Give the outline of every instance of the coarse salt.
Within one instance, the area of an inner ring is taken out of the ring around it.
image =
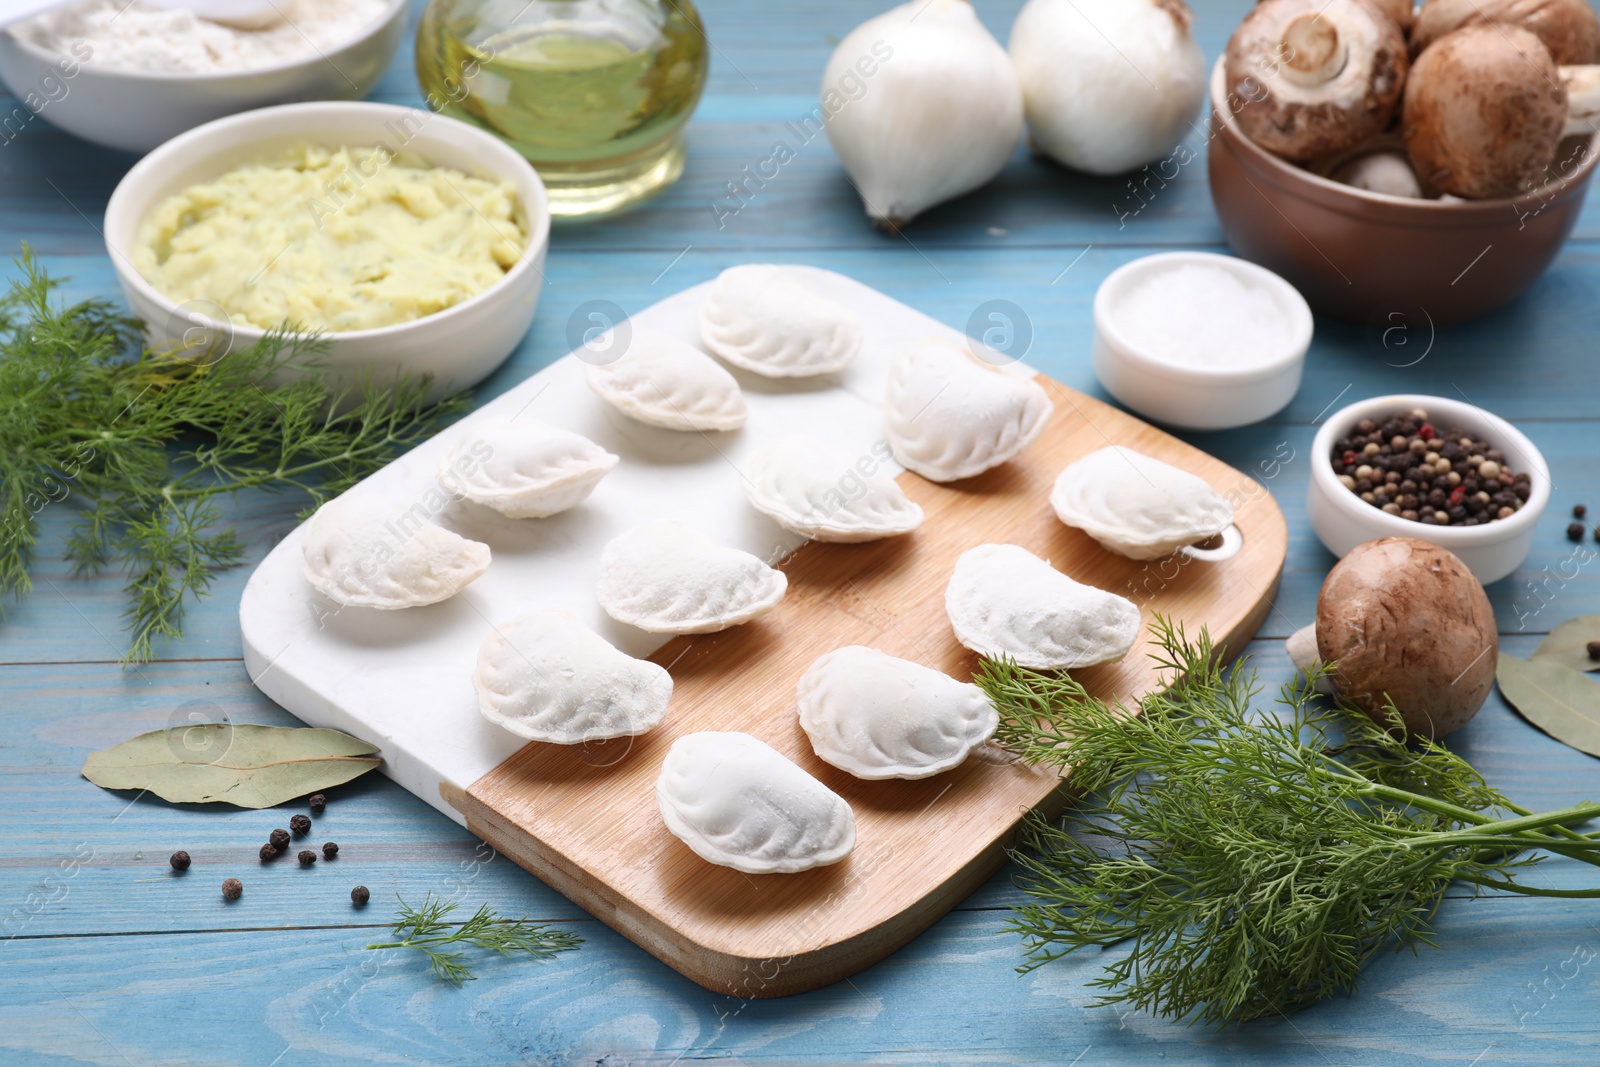
[[[1140,282],[1112,306],[1111,315],[1120,334],[1140,352],[1165,363],[1199,369],[1243,369],[1270,363],[1283,355],[1291,340],[1290,323],[1279,303],[1268,290],[1247,283],[1230,270],[1215,266],[1190,264],[1156,273]]]
[[[81,56],[82,42],[92,51],[86,62],[108,68],[149,73],[222,73],[255,69],[326,52],[343,45],[377,20],[388,7],[386,0],[294,0],[280,5],[285,19],[258,30],[239,29],[202,19],[189,10],[147,7],[134,0],[93,0],[39,17],[12,28],[10,32],[48,51]]]

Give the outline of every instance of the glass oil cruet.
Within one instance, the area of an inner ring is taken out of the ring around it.
[[[508,142],[534,165],[549,190],[552,214],[558,219],[592,217],[614,212],[655,193],[681,175],[685,157],[683,129],[700,96],[707,74],[709,45],[691,0],[431,0],[420,22],[416,40],[416,67],[426,101],[433,109],[480,126]]]

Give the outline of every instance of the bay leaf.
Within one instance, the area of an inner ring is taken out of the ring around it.
[[[1541,643],[1531,656],[1533,660],[1557,662],[1579,671],[1589,671],[1600,670],[1600,660],[1590,659],[1587,649],[1588,642],[1600,641],[1600,614],[1591,614],[1570,619],[1556,627]]]
[[[380,765],[379,749],[341,731],[316,728],[291,728],[222,722],[199,724],[149,732],[89,755],[82,768],[83,777],[106,789],[145,790],[173,803],[225,803],[252,809],[264,808],[350,781]]]
[[[1578,671],[1551,660],[1525,660],[1501,655],[1497,671],[1497,679],[1502,694],[1526,719],[1558,741],[1593,756],[1600,756],[1600,684]]]

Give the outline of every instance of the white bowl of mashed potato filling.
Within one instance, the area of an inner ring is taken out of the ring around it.
[[[22,104],[0,119],[0,141],[33,134],[51,124],[89,141],[132,152],[146,152],[178,134],[215,119],[254,108],[296,101],[361,99],[373,88],[392,60],[405,31],[406,0],[273,0],[278,19],[249,30],[208,21],[183,8],[158,8],[133,0],[74,0],[58,9],[0,30],[0,77]]]
[[[434,399],[475,383],[502,364],[525,335],[537,307],[550,220],[545,188],[530,164],[501,141],[467,124],[424,110],[382,104],[323,102],[261,109],[211,122],[169,141],[132,167],[108,202],[104,231],[109,253],[133,314],[143,320],[150,345],[180,347],[210,359],[250,346],[274,328],[322,334],[328,346],[321,366],[341,386],[357,388],[364,379],[390,380],[397,372],[432,376]]]

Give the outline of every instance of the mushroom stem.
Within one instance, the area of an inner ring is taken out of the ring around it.
[[[1285,29],[1282,40],[1283,72],[1285,78],[1299,86],[1312,87],[1326,83],[1339,75],[1347,62],[1348,50],[1335,25],[1319,13],[1298,15]]]
[[[1559,71],[1561,80],[1566,89],[1568,101],[1566,122],[1562,133],[1563,137],[1600,132],[1600,65],[1560,66]]]
[[[1286,652],[1296,668],[1308,675],[1319,668],[1322,664],[1316,637],[1316,625],[1313,623],[1298,630],[1286,640]],[[1333,695],[1338,692],[1338,688],[1331,675],[1324,675],[1314,688],[1317,692],[1327,695]]]

